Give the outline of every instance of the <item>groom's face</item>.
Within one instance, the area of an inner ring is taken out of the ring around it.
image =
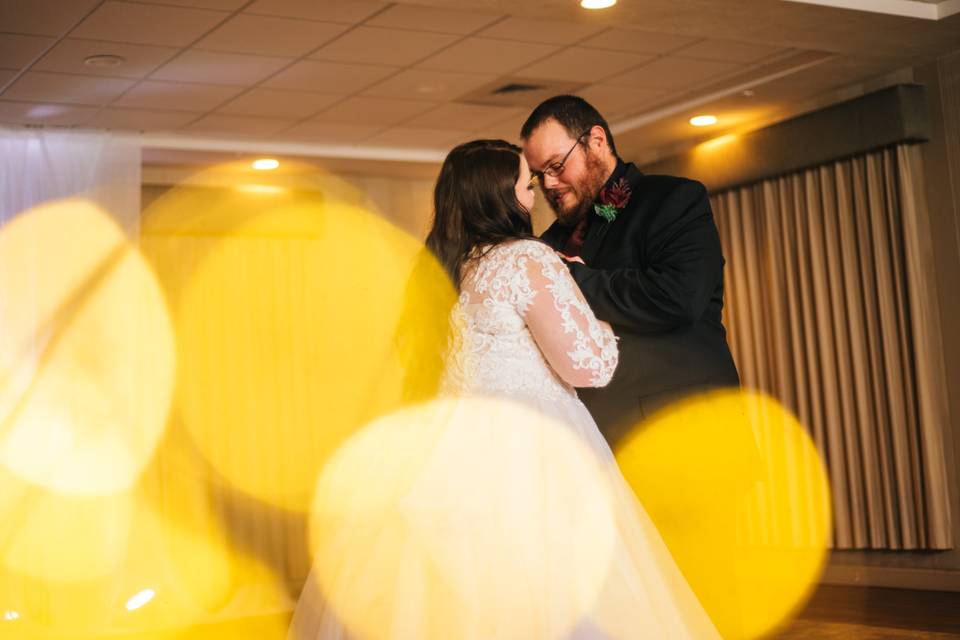
[[[605,181],[605,166],[594,151],[587,136],[580,138],[588,144],[578,144],[577,139],[556,120],[549,119],[533,131],[524,144],[523,151],[531,170],[540,171],[563,161],[562,171],[556,176],[542,174],[540,184],[546,200],[554,211],[560,224],[572,227],[583,218],[590,209]]]

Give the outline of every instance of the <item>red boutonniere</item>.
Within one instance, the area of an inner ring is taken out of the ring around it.
[[[621,177],[618,181],[601,190],[598,199],[599,203],[594,205],[595,213],[609,222],[613,221],[621,209],[625,207],[629,201],[631,196],[631,190],[629,184],[626,179]]]

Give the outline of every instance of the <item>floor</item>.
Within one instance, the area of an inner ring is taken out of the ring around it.
[[[820,587],[797,618],[767,640],[937,640],[960,639],[960,593],[824,585]],[[283,640],[289,615],[277,615],[233,620],[227,623],[204,625],[175,636],[177,640]],[[170,634],[111,635],[108,640],[173,640]]]
[[[782,631],[774,636],[775,640],[794,640],[819,638],[828,639],[898,640],[902,639],[923,640],[960,639],[960,593],[822,585],[800,615]]]

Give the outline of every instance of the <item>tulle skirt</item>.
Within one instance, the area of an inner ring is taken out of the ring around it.
[[[295,610],[289,640],[329,640],[353,638],[425,639],[496,638],[592,639],[611,638],[719,638],[719,634],[682,575],[654,525],[623,478],[610,449],[584,405],[574,396],[549,399],[499,395],[495,399],[472,396],[446,399],[429,408],[416,408],[378,422],[330,466],[319,484],[312,531],[316,562]]]

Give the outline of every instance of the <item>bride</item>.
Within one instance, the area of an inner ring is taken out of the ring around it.
[[[453,148],[442,166],[434,194],[435,218],[426,243],[461,292],[451,318],[455,333],[447,359],[442,391],[446,396],[499,398],[524,405],[562,425],[597,461],[611,493],[612,529],[611,553],[606,553],[601,582],[586,611],[576,611],[577,625],[558,636],[564,640],[620,638],[719,638],[717,631],[685,581],[654,526],[621,475],[608,445],[574,389],[607,385],[618,363],[617,341],[610,326],[595,317],[559,254],[533,236],[530,213],[535,197],[530,171],[519,147],[500,140],[477,140]],[[310,582],[298,604],[289,636],[294,640],[314,640],[352,637],[321,604],[316,583]],[[491,510],[475,509],[481,528],[497,520],[496,505]],[[408,625],[403,633],[384,632],[390,638],[427,638],[427,630],[411,631]],[[545,455],[531,439],[519,454],[532,460]],[[505,461],[505,483],[515,483],[531,476],[510,472]],[[430,607],[430,598],[406,599],[407,608]],[[490,493],[458,497],[462,501],[483,501]],[[398,590],[416,590],[416,580],[392,586]],[[497,634],[470,633],[471,638],[501,637]],[[466,567],[471,560],[453,561],[450,566]],[[543,511],[530,510],[530,518],[542,517]]]

